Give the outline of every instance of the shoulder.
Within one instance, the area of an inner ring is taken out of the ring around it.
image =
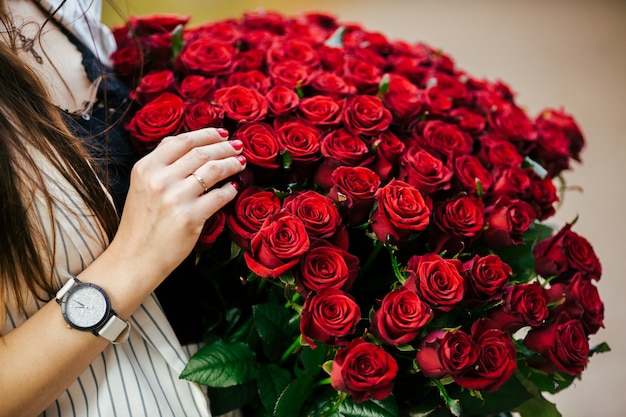
[[[109,57],[116,47],[115,40],[109,28],[101,22],[102,4],[102,0],[34,0],[41,5],[44,10],[51,14],[57,11],[54,15],[56,20],[76,36],[104,63],[110,65]]]

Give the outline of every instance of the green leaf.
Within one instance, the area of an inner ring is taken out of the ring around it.
[[[390,75],[386,72],[382,77],[379,86],[377,97],[381,98],[380,97],[388,92],[390,83]]]
[[[451,397],[448,393],[443,383],[440,380],[434,379],[432,381],[438,389],[441,398],[442,398],[452,414],[457,417],[461,416],[462,412],[461,404],[459,400]]]
[[[280,305],[265,303],[267,304],[258,304],[253,306],[254,326],[262,340],[269,344],[277,344],[281,346],[293,339],[294,335],[292,328],[289,324],[291,313],[286,309]]]
[[[525,402],[514,410],[515,411],[520,414],[521,417],[562,417],[562,416],[554,404],[548,401],[541,396],[537,396],[539,397],[534,397],[529,400]]]
[[[345,31],[345,27],[341,26],[340,25],[335,31],[325,42],[324,44],[329,47],[343,48],[343,42]]]
[[[532,397],[516,377],[511,377],[497,392],[481,392],[482,399],[477,397],[469,390],[456,388],[456,389],[449,388],[452,394],[458,398],[464,412],[472,415],[483,416],[492,415],[511,410],[520,405]]]
[[[281,152],[282,160],[282,165],[285,170],[289,170],[293,161],[293,159],[289,153],[290,152],[284,151]]]
[[[299,354],[299,358],[304,374],[308,375],[314,378],[318,376],[321,371],[326,358],[326,352],[323,345],[316,348],[317,349],[312,349],[307,346],[302,347]]]
[[[276,402],[280,395],[292,380],[291,374],[286,370],[275,364],[271,364],[269,365],[260,367],[258,373],[258,390],[260,398],[265,408],[269,412],[273,412]]]
[[[523,164],[523,167],[529,167],[533,169],[533,171],[543,179],[547,176],[547,170],[537,162],[533,160],[529,157],[525,157]]]
[[[254,399],[257,394],[257,385],[254,380],[243,384],[225,388],[208,388],[208,396],[210,399],[210,404],[212,415],[219,415],[224,414],[242,407]]]
[[[183,33],[183,25],[178,25],[171,33],[171,39],[172,37],[171,46],[171,56],[173,60],[179,55],[182,49],[184,44]]]
[[[339,415],[343,417],[397,417],[399,413],[398,407],[394,397],[391,396],[386,399],[381,401],[371,400],[360,403],[356,403],[350,398],[348,398],[342,402],[339,408]]]
[[[291,382],[283,391],[280,395],[276,403],[274,410],[274,417],[291,417],[298,416],[301,408],[306,400],[310,397],[313,392],[313,381],[311,377],[303,376]]]
[[[603,353],[611,351],[611,350],[610,346],[605,342],[603,342],[591,348],[589,352],[589,357],[590,357],[597,353]]]
[[[219,341],[206,346],[200,350],[194,355],[181,373],[180,378],[188,380],[212,387],[216,387],[223,388],[244,383],[252,380],[256,378],[258,365],[256,361],[255,353],[246,345],[242,343],[228,343]]]

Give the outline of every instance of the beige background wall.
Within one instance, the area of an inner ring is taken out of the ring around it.
[[[582,187],[583,192],[569,191],[554,222],[560,225],[580,215],[574,230],[588,238],[593,244],[603,263],[603,277],[598,286],[606,307],[605,328],[591,342],[607,341],[614,351],[593,358],[581,381],[553,399],[565,417],[621,417],[626,415],[625,397],[626,377],[626,305],[623,301],[626,285],[623,262],[626,258],[626,222],[624,214],[626,203],[626,2],[614,0],[531,0],[517,1],[495,0],[320,0],[316,1],[276,0],[217,1],[213,0],[128,0],[122,13],[135,15],[162,12],[194,15],[192,23],[240,15],[244,11],[261,8],[293,14],[306,10],[320,10],[332,12],[344,21],[360,22],[368,29],[380,31],[389,37],[414,41],[421,40],[450,54],[459,67],[476,76],[505,80],[518,94],[518,101],[534,116],[544,107],[562,107],[575,116],[586,135],[588,145],[583,155],[584,162],[566,176],[569,185]],[[106,20],[110,23],[120,20],[107,10]]]

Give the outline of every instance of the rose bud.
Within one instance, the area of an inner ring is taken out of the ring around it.
[[[304,223],[298,218],[286,212],[281,212],[267,218],[258,232],[252,239],[250,243],[250,251],[243,254],[246,264],[251,271],[263,278],[276,278],[290,270],[298,263],[301,256],[308,250],[310,243]]]
[[[418,232],[426,229],[430,221],[431,211],[421,194],[417,189],[404,182],[394,179],[384,187],[378,189],[376,193],[377,207],[371,217],[373,230],[379,240],[386,242],[398,243],[408,238],[412,232]]]
[[[316,192],[311,190],[307,190],[290,196],[285,199],[283,205],[285,211],[299,218],[305,226],[308,234],[313,238],[328,239],[332,238],[339,229],[341,222],[341,217],[338,210],[331,199]]]
[[[376,151],[376,158],[373,164],[373,169],[382,180],[385,181],[396,174],[399,164],[399,158],[404,154],[406,147],[404,143],[400,140],[391,131],[385,131],[378,135],[373,141]]]
[[[343,111],[342,119],[346,130],[355,135],[374,136],[388,128],[391,122],[392,117],[390,111],[385,107],[380,99],[374,96],[366,95],[358,95],[348,99],[345,104]]]
[[[182,16],[174,14],[154,14],[156,15],[142,16],[133,16],[129,17],[129,25],[134,36],[142,36],[154,33],[165,32],[170,32],[180,25],[186,25],[192,17],[190,16]]]
[[[488,226],[482,235],[482,239],[485,244],[492,248],[501,248],[513,245],[519,245],[523,244],[523,235],[530,227],[536,215],[534,210],[531,205],[522,200],[512,200],[507,196],[503,196],[485,210],[485,222]]]
[[[236,244],[240,247],[247,250],[250,246],[250,242],[253,237],[261,228],[267,218],[277,213],[281,210],[281,203],[279,198],[272,191],[264,191],[258,187],[249,187],[242,191],[237,197],[235,201],[233,213],[228,215],[226,220],[229,228],[231,237]]]
[[[235,48],[231,45],[201,37],[190,42],[185,45],[176,59],[176,67],[181,70],[184,74],[195,74],[207,76],[218,76],[230,74],[234,65],[234,58],[236,54]]]
[[[338,166],[350,166],[365,165],[368,160],[372,161],[373,155],[368,158],[369,150],[367,145],[361,138],[352,135],[343,129],[338,129],[330,132],[321,139],[321,152],[323,156],[322,162],[318,168],[314,177],[314,181],[322,190],[329,190],[332,186],[332,173]]]
[[[541,354],[546,360],[540,361],[529,361],[532,367],[548,372],[560,371],[569,375],[575,376],[583,371],[587,363],[590,348],[588,339],[580,320],[570,318],[566,313],[561,313],[554,322],[545,328],[532,330],[524,340],[525,346]]]
[[[538,220],[542,221],[554,215],[556,211],[554,207],[554,203],[559,201],[556,188],[551,178],[542,178],[535,174],[531,174],[530,194],[532,198],[529,202],[534,208],[537,214]]]
[[[559,281],[570,279],[577,272],[583,272],[591,276],[595,279],[599,279],[602,271],[600,262],[591,245],[586,239],[571,230],[572,224],[566,224],[557,234],[550,238],[541,241],[534,247],[535,265],[536,272],[545,278],[557,277]]]
[[[478,356],[475,366],[468,369],[460,375],[453,377],[454,381],[462,387],[485,392],[494,392],[507,382],[517,368],[515,345],[510,335],[498,328],[495,323],[487,319],[480,319],[472,325],[472,337],[478,348]]]
[[[280,148],[276,134],[274,130],[269,124],[254,122],[252,123],[247,123],[239,128],[235,133],[232,139],[237,139],[242,141],[243,145],[243,153],[249,165],[269,170],[277,170],[280,166],[279,162],[280,154]]]
[[[143,76],[138,87],[130,93],[130,98],[134,100],[142,106],[165,92],[174,92],[176,82],[173,71],[168,70],[162,70],[149,73]]]
[[[201,101],[188,105],[184,121],[185,128],[189,131],[197,130],[202,128],[222,126],[224,115],[224,111],[220,108],[212,105],[207,102]]]
[[[410,275],[404,285],[410,289],[418,293],[422,299],[434,309],[445,312],[452,310],[463,298],[465,290],[464,287],[464,280],[460,272],[461,262],[455,259],[445,259],[434,253],[423,255],[415,255],[408,260],[407,269]]]
[[[472,137],[466,132],[462,131],[457,125],[448,123],[438,120],[432,120],[417,125],[413,136],[417,139],[418,143],[434,155],[444,157],[444,162],[448,162],[459,156],[468,154],[472,151],[473,141]]]
[[[301,259],[299,272],[296,276],[297,288],[299,292],[306,294],[311,291],[320,291],[327,288],[331,288],[340,289],[346,291],[350,288],[356,278],[359,267],[359,258],[340,248],[332,245],[324,240],[318,239],[311,246]]]
[[[466,333],[460,330],[446,331],[440,330],[436,330],[427,335],[423,340],[419,350],[416,355],[417,362],[421,370],[426,377],[435,378],[441,378],[454,375],[458,375],[466,369],[474,365],[478,357],[478,350],[476,345],[470,336]]]
[[[512,143],[498,135],[494,134],[486,134],[480,137],[480,141],[481,147],[478,155],[481,160],[485,163],[487,167],[492,167],[497,170],[516,167],[520,167],[523,161],[523,157],[519,153],[517,149]]]
[[[264,96],[255,90],[249,88],[237,86],[225,87],[217,90],[214,95],[214,99],[217,105],[223,109],[227,117],[236,122],[252,122],[259,121],[265,117],[268,110],[268,106]]]
[[[382,401],[389,396],[393,389],[393,383],[398,371],[398,365],[391,355],[382,348],[357,338],[338,351],[332,364],[330,379],[333,388],[351,395],[354,402],[360,403],[370,399]]]
[[[518,150],[524,155],[536,144],[538,135],[534,125],[524,110],[509,102],[500,102],[497,106],[496,110],[489,112],[488,119],[488,123],[494,131],[515,144]]]
[[[334,346],[347,343],[344,338],[354,333],[360,320],[360,308],[350,295],[340,290],[333,288],[321,289],[318,293],[311,293],[305,300],[300,320],[300,330],[304,339],[312,348],[316,348],[315,341]]]
[[[463,263],[462,268],[467,286],[468,295],[464,298],[474,298],[481,301],[490,301],[502,297],[502,290],[507,283],[512,272],[512,268],[501,260],[496,254],[491,254],[482,257],[477,255],[472,259]]]
[[[211,93],[213,92],[216,86],[216,78],[210,78],[199,75],[188,75],[182,79],[178,87],[178,91],[180,95],[190,100],[197,101],[206,101]]]
[[[478,158],[472,155],[462,155],[454,159],[454,168],[457,179],[462,189],[472,195],[477,195],[480,186],[481,193],[487,194],[491,188],[494,181],[491,174],[482,164]]]
[[[592,283],[590,278],[584,274],[579,272],[574,275],[568,285],[561,283],[553,284],[548,291],[548,302],[555,305],[550,311],[551,315],[557,316],[562,312],[566,312],[573,319],[580,319],[588,335],[595,334],[603,326],[604,312],[604,305],[599,295],[597,287]]]
[[[525,326],[539,327],[548,316],[547,302],[543,287],[534,281],[533,283],[519,284],[505,288],[504,305],[496,310],[492,311],[488,317],[498,323],[501,328],[507,332],[512,333]]]
[[[420,93],[419,89],[410,81],[406,77],[396,74],[389,74],[389,81],[387,93],[383,95],[384,104],[391,112],[393,116],[394,122],[401,123],[405,123],[419,113],[425,105],[424,99]]]
[[[563,112],[551,109],[548,109],[543,111],[535,121],[539,135],[538,144],[532,155],[536,160],[541,161],[543,166],[548,170],[548,174],[550,178],[554,178],[562,171],[570,167],[570,157],[580,162],[580,152],[584,146],[584,138],[582,133],[573,118]]]
[[[265,96],[270,113],[275,116],[280,116],[288,113],[298,107],[300,99],[294,90],[281,85],[279,85],[271,88]]]
[[[401,287],[400,289],[392,291],[385,295],[380,307],[374,314],[371,323],[370,331],[379,339],[384,343],[396,346],[409,343],[416,338],[418,333],[427,323],[432,317],[432,312],[429,306],[421,300],[417,294],[406,287]]]

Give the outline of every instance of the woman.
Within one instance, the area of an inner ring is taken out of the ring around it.
[[[152,153],[138,161],[132,169],[129,192],[119,221],[112,199],[103,187],[112,177],[99,172],[65,122],[74,117],[92,118],[98,86],[87,77],[80,52],[62,26],[49,19],[48,10],[28,0],[0,0],[0,15],[5,28],[0,38],[0,202],[0,310],[0,416],[181,416],[210,416],[202,389],[177,377],[188,357],[179,344],[152,292],[191,251],[207,218],[236,196],[237,185],[226,180],[246,167],[239,143],[227,141],[227,132],[217,129],[206,129],[165,139]],[[95,146],[94,153],[108,152],[109,146]]]

